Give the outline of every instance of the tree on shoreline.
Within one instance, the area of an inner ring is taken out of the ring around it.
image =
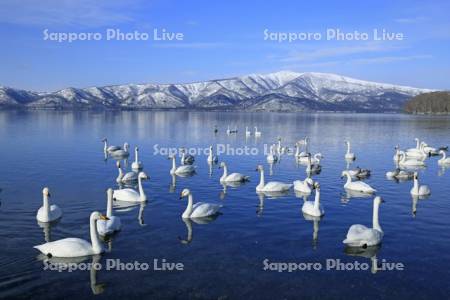
[[[407,113],[418,114],[450,114],[450,92],[446,91],[440,92],[434,92],[421,94],[414,97],[405,104],[404,109]]]

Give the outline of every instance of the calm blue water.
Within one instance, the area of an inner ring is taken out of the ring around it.
[[[419,137],[434,146],[450,145],[450,118],[397,115],[338,114],[301,114],[198,112],[37,112],[0,112],[0,189],[0,298],[8,297],[58,299],[62,298],[73,299],[98,294],[97,298],[160,298],[233,299],[238,298],[271,299],[314,298],[412,298],[449,297],[450,237],[450,171],[438,168],[436,156],[427,160],[427,168],[420,171],[420,182],[431,186],[432,197],[414,202],[409,193],[412,182],[397,183],[386,179],[384,173],[394,168],[392,157],[396,143],[403,148],[415,147],[414,137]],[[117,170],[113,159],[104,160],[102,138],[106,136],[112,144],[130,143],[132,148],[138,144],[145,172],[152,178],[143,184],[150,201],[145,205],[114,213],[122,219],[123,229],[104,245],[109,250],[96,260],[103,264],[107,259],[119,259],[123,262],[153,263],[154,258],[184,263],[184,271],[88,271],[62,272],[43,270],[44,265],[33,246],[45,242],[45,233],[50,241],[68,237],[89,238],[88,216],[93,210],[106,211],[105,190],[110,187],[117,188],[115,181]],[[278,137],[289,147],[305,135],[310,137],[312,152],[321,152],[324,156],[322,173],[313,178],[321,183],[321,198],[326,214],[316,225],[317,239],[313,239],[314,222],[305,219],[301,211],[303,200],[292,191],[283,197],[260,199],[254,190],[260,178],[254,168],[259,164],[265,165],[267,179],[289,182],[306,177],[304,167],[296,164],[292,156],[284,155],[280,163],[273,166],[271,176],[263,151],[264,145],[275,142]],[[365,181],[377,189],[386,202],[380,207],[380,222],[385,234],[382,246],[374,251],[355,256],[345,251],[342,242],[350,225],[360,223],[371,227],[372,213],[372,198],[347,198],[339,175],[344,168],[345,139],[351,140],[358,159],[351,165],[371,168],[373,175]],[[231,172],[240,172],[251,176],[251,181],[237,188],[228,188],[225,194],[218,180],[222,173],[215,165],[210,176],[206,156],[196,156],[197,175],[187,178],[177,178],[175,187],[169,174],[171,164],[166,155],[153,154],[155,143],[161,147],[207,147],[211,144],[224,144],[233,147],[255,147],[260,153],[254,156],[220,156],[220,161],[226,161]],[[356,261],[371,264],[375,254],[379,264],[383,261],[404,263],[405,271],[317,271],[277,272],[263,270],[265,258],[273,262],[317,262],[325,264],[326,259],[340,259],[343,263]],[[180,216],[187,202],[178,198],[182,188],[191,188],[195,200],[223,204],[222,215],[208,224],[185,223]],[[62,208],[64,215],[59,222],[44,230],[36,222],[35,213],[42,204],[41,191],[47,185],[52,193],[51,201]],[[262,132],[261,139],[245,138],[244,127],[257,126]],[[239,134],[230,136],[225,134],[226,125],[238,126]],[[221,131],[216,135],[212,132],[215,124]],[[187,244],[189,226],[193,232]]]

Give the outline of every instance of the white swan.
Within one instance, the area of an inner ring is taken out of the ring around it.
[[[286,153],[288,151],[287,147],[282,146],[281,143],[281,139],[279,136],[277,144],[277,153],[280,155]]]
[[[251,132],[248,127],[249,126],[246,126],[245,133],[246,137],[247,137],[251,136]]]
[[[429,155],[424,150],[425,145],[422,141],[422,143],[420,143],[419,149],[409,150],[406,152],[405,153],[408,158],[411,158],[421,160],[425,160]]]
[[[415,148],[410,148],[405,151],[407,152],[420,151],[420,144],[421,144],[419,139],[417,138],[415,138],[416,146]]]
[[[177,167],[176,165],[175,156],[170,156],[169,159],[172,159],[172,167],[170,170],[170,174],[181,175],[191,174],[195,172],[195,167],[192,165],[184,165]]]
[[[119,231],[121,228],[121,221],[119,217],[115,216],[114,217],[112,213],[113,209],[113,191],[110,187],[107,191],[107,208],[106,217],[110,220],[98,220],[97,223],[97,230],[100,235],[103,236],[114,233],[115,231]]]
[[[423,150],[426,154],[431,155],[437,155],[439,154],[439,150],[435,148],[430,146],[426,143],[424,143],[423,146]]]
[[[116,177],[116,182],[119,183],[123,183],[128,184],[136,182],[138,179],[138,173],[134,172],[128,172],[124,174],[122,170],[121,165],[119,161],[117,161],[116,164],[119,173],[117,179]]]
[[[373,199],[373,221],[372,228],[369,228],[363,225],[357,224],[351,226],[348,231],[346,238],[343,243],[350,247],[361,247],[366,248],[371,246],[375,246],[381,243],[384,234],[380,226],[379,221],[379,207],[382,202],[384,202],[381,197],[378,196]]]
[[[315,198],[314,202],[312,201],[305,201],[302,207],[302,212],[305,214],[315,217],[320,217],[324,215],[324,210],[321,204],[320,203],[320,187],[319,183],[315,182],[314,184],[315,194]]]
[[[393,171],[390,171],[386,173],[386,177],[389,179],[406,180],[412,179],[414,176],[412,172],[409,172],[398,168]]]
[[[129,155],[129,145],[128,143],[124,143],[123,149],[116,150],[109,153],[114,157],[128,157]]]
[[[114,145],[108,146],[107,142],[107,138],[105,137],[102,141],[104,144],[104,152],[107,153],[113,152],[121,149],[121,147],[119,146],[112,146]]]
[[[372,194],[376,192],[376,190],[374,189],[369,185],[361,181],[358,181],[352,182],[352,178],[349,172],[345,170],[342,174],[347,177],[347,180],[344,186],[345,189],[363,193]]]
[[[321,156],[320,154],[316,154],[314,159],[315,159],[314,163],[313,164],[311,156],[312,155],[308,154],[308,163],[305,171],[309,174],[311,173],[316,174],[321,172],[320,158]]]
[[[256,191],[259,192],[282,192],[287,191],[294,185],[275,181],[267,182],[269,183],[265,184],[264,174],[264,170],[262,165],[257,165],[257,169],[260,173],[260,182],[256,187]]]
[[[278,159],[277,154],[276,156],[274,152],[273,148],[274,150],[274,145],[271,145],[270,147],[269,154],[267,156],[267,161],[268,163],[272,163],[278,161]]]
[[[246,176],[240,173],[232,173],[228,175],[228,171],[225,162],[221,162],[220,167],[218,168],[223,168],[223,174],[220,178],[220,183],[235,182],[243,182],[248,181],[250,177],[248,176]]]
[[[400,149],[398,145],[395,148],[395,153],[393,157],[394,162],[399,162],[401,159]]]
[[[45,255],[52,257],[77,257],[88,256],[103,253],[104,249],[100,243],[96,227],[97,220],[108,220],[107,217],[102,215],[98,212],[93,212],[90,216],[90,233],[91,243],[85,240],[78,238],[67,238],[39,245],[32,247],[37,249]]]
[[[442,158],[438,160],[438,164],[441,165],[449,165],[450,163],[450,157],[446,157],[446,152],[442,150],[440,150],[439,153],[440,154],[442,155]]]
[[[307,195],[311,194],[313,185],[314,185],[314,181],[309,177],[308,176],[305,180],[301,181],[302,180],[297,180],[293,182],[294,190],[302,193],[303,194],[307,194]]]
[[[131,168],[134,170],[139,171],[143,169],[143,163],[140,161],[139,160],[138,151],[139,153],[139,148],[137,147],[135,147],[135,159],[133,163],[132,164]]]
[[[184,189],[181,194],[180,199],[185,198],[183,197],[188,197],[188,204],[185,210],[182,215],[182,218],[186,219],[187,218],[201,218],[216,215],[219,211],[222,205],[200,202],[193,204],[193,198],[192,194],[189,189]]]
[[[426,185],[419,185],[418,178],[418,173],[416,172],[414,172],[414,181],[412,189],[410,191],[411,195],[416,196],[426,196],[431,194],[431,192],[430,188]]]
[[[260,130],[259,132],[258,129],[255,125],[254,130],[254,136],[257,137],[261,137],[262,134]]]
[[[401,160],[398,162],[400,166],[405,167],[409,167],[407,166],[414,167],[418,167],[425,166],[425,162],[421,160],[413,159],[407,159],[407,156],[405,152],[404,151],[400,151]]]
[[[347,147],[347,151],[345,155],[345,159],[348,160],[355,160],[356,158],[355,154],[351,152],[351,145],[349,141],[344,142],[346,143]]]
[[[147,197],[143,189],[142,184],[142,180],[146,179],[150,179],[149,178],[144,172],[140,172],[138,175],[138,186],[139,192],[133,189],[129,188],[124,189],[114,190],[113,195],[113,199],[121,201],[132,202],[143,202],[147,201]]]
[[[218,161],[218,157],[215,155],[213,155],[213,146],[210,146],[209,149],[209,153],[207,158],[207,162],[210,163],[217,163]]]
[[[191,154],[186,154],[186,152],[185,148],[182,148],[181,151],[182,156],[181,157],[181,165],[191,165],[193,164],[195,160],[194,156],[190,155]]]
[[[36,216],[37,221],[40,222],[45,223],[54,221],[62,217],[62,211],[56,204],[50,205],[49,201],[49,197],[51,197],[49,190],[46,186],[42,191],[43,195],[43,206],[39,208],[39,209]]]

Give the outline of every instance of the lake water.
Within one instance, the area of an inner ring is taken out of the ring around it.
[[[420,182],[429,185],[433,194],[428,198],[416,201],[410,195],[411,181],[399,183],[385,179],[385,172],[393,169],[394,146],[398,144],[404,149],[415,147],[415,136],[436,147],[450,144],[450,118],[398,115],[364,114],[299,114],[165,111],[151,112],[0,112],[0,177],[0,298],[78,299],[96,294],[98,299],[128,298],[263,299],[322,298],[448,298],[450,294],[450,179],[450,171],[437,166],[437,157],[429,158],[425,169],[419,171]],[[116,188],[117,169],[112,158],[105,160],[101,140],[105,135],[111,144],[127,143],[140,147],[140,158],[150,179],[143,184],[149,200],[146,204],[114,212],[122,219],[123,230],[105,242],[106,254],[85,260],[99,262],[105,268],[95,271],[78,270],[73,272],[44,270],[44,263],[34,245],[67,237],[89,238],[89,214],[95,210],[106,212],[106,188]],[[254,168],[260,163],[265,167],[267,180],[291,181],[305,178],[305,167],[297,164],[292,156],[286,155],[270,169],[263,152],[264,146],[282,138],[282,143],[289,146],[305,136],[310,137],[311,151],[323,153],[322,173],[313,177],[321,184],[321,200],[326,216],[315,222],[305,219],[301,211],[303,200],[292,191],[285,196],[260,198],[254,191],[260,177]],[[381,248],[357,253],[346,251],[342,242],[350,225],[358,223],[372,226],[372,198],[349,198],[343,188],[344,180],[339,177],[346,164],[344,158],[346,138],[350,140],[357,159],[350,167],[361,166],[372,170],[372,176],[364,181],[376,188],[385,201],[380,207],[380,222],[385,234]],[[218,183],[221,173],[216,164],[210,174],[205,155],[196,155],[197,175],[177,179],[174,187],[169,171],[171,164],[166,154],[155,154],[153,149],[168,147],[204,148],[216,144],[228,145],[230,149],[248,147],[259,150],[258,155],[221,155],[219,160],[227,162],[229,171],[251,175],[251,181],[239,187],[225,189]],[[222,214],[208,224],[184,222],[181,217],[188,201],[178,199],[183,188],[191,188],[195,200],[223,204]],[[106,270],[106,260],[153,264],[154,259],[183,263],[185,271],[132,271]],[[62,208],[64,215],[58,223],[43,229],[35,221],[36,210],[42,205],[42,189],[48,185],[52,195],[51,201]],[[404,264],[404,271],[377,270],[345,271],[326,270],[327,259],[364,263],[371,267],[375,257],[380,268],[383,262]],[[283,272],[264,270],[265,259],[272,262],[321,263],[323,270]],[[245,138],[244,126],[257,126],[262,132],[262,138]],[[226,125],[238,126],[238,135],[225,135]],[[216,136],[213,131],[215,124],[220,129]],[[314,226],[317,239],[313,238]]]

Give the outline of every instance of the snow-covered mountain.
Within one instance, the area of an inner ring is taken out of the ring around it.
[[[419,94],[432,91],[431,90],[364,81],[333,74],[317,73],[298,73],[286,71],[262,75],[255,74],[239,77],[184,84],[134,84],[111,86],[83,88],[67,88],[56,92],[40,93],[14,89],[0,86],[0,108],[16,107],[38,109],[93,109],[97,108],[120,109],[150,109],[171,108],[240,110],[263,111],[398,111],[408,99]]]

